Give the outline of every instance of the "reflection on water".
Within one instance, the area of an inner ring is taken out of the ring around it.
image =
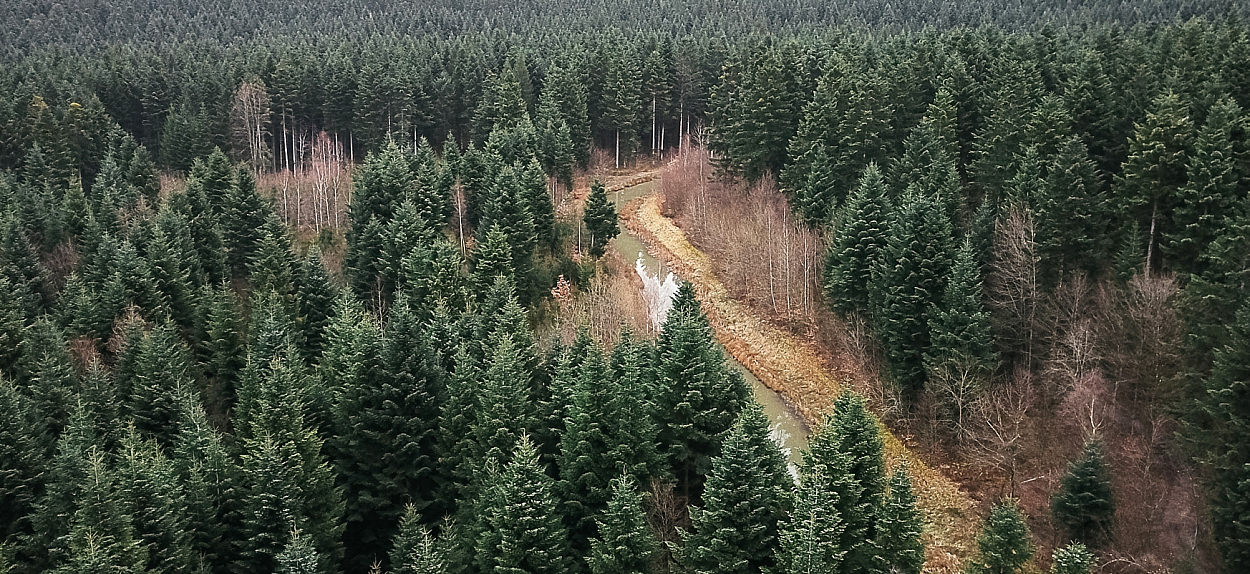
[[[661,262],[649,253],[640,239],[623,226],[620,234],[614,241],[614,247],[627,259],[636,257],[635,268],[643,282],[643,298],[647,302],[649,319],[656,330],[662,323],[671,305],[671,300],[679,285],[679,281],[671,271],[666,271]],[[801,452],[806,448],[809,432],[805,424],[787,405],[780,395],[766,386],[722,347],[725,357],[732,367],[741,373],[753,390],[756,401],[761,404],[772,423],[772,437],[789,460],[791,473],[795,473],[794,465],[801,459]],[[620,191],[616,195],[618,209],[633,199],[649,193],[654,189],[655,182],[649,182]]]

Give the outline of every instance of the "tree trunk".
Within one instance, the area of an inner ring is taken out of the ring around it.
[[[1155,238],[1157,215],[1157,205],[1158,201],[1157,199],[1152,202],[1152,212],[1147,250],[1145,265],[1144,270],[1144,274],[1148,277],[1150,276]]]
[[[619,169],[621,165],[620,162],[620,139],[619,128],[615,132],[615,163],[616,169]]]

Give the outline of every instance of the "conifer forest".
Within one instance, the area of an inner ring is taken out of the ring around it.
[[[253,0],[9,0],[0,11],[0,542],[0,574],[921,574],[1238,574],[1250,571],[1250,3],[1231,0],[662,0]]]

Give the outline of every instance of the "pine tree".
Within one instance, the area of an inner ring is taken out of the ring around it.
[[[1206,381],[1207,396],[1201,402],[1204,413],[1210,419],[1207,458],[1214,470],[1212,512],[1214,535],[1226,568],[1235,571],[1250,565],[1250,519],[1246,509],[1250,506],[1250,450],[1243,439],[1250,430],[1250,389],[1245,382],[1250,379],[1250,302],[1244,302],[1228,329],[1225,345],[1216,349],[1212,370]]]
[[[1080,459],[1073,461],[1061,483],[1060,489],[1052,499],[1052,509],[1056,522],[1063,526],[1074,539],[1095,547],[1109,539],[1115,508],[1109,473],[1105,463],[1100,441],[1089,440]]]
[[[659,545],[647,522],[643,502],[643,496],[632,477],[627,474],[612,480],[611,497],[605,510],[596,522],[598,535],[590,542],[591,548],[587,560],[591,574],[646,574],[652,571],[652,567]]]
[[[449,564],[437,541],[423,524],[421,514],[411,504],[405,508],[394,543],[389,555],[390,563],[390,573],[395,574],[442,574],[449,571]]]
[[[686,569],[697,572],[720,573],[758,572],[773,565],[782,521],[793,505],[790,498],[792,481],[786,467],[786,461],[769,434],[768,420],[760,404],[752,402],[746,407],[725,439],[720,452],[712,461],[703,496],[703,506],[691,508],[692,533],[683,533],[684,544],[679,561]]]
[[[591,185],[591,191],[586,201],[584,210],[583,221],[590,236],[590,246],[589,253],[596,258],[604,254],[608,242],[619,234],[616,209],[607,196],[605,186],[597,180]]]
[[[716,344],[711,328],[699,305],[692,286],[685,282],[679,289],[657,342],[657,408],[659,428],[659,442],[664,449],[674,476],[686,497],[696,497],[700,490],[701,478],[709,470],[711,457],[719,451],[723,434],[732,427],[744,405],[750,400],[750,391],[741,375],[727,366],[722,352]]]
[[[1074,542],[1054,550],[1052,563],[1051,574],[1090,574],[1094,565],[1094,557],[1084,545],[1078,542]]]
[[[1032,558],[1033,552],[1028,528],[1018,504],[1013,500],[1008,499],[995,504],[987,518],[977,539],[979,557],[973,560],[970,566],[970,571],[979,574],[1016,574]]]
[[[840,571],[845,552],[840,545],[844,532],[845,526],[838,511],[838,502],[843,493],[829,488],[821,466],[805,472],[800,478],[795,495],[795,507],[782,524],[774,572],[778,574],[798,574]]]
[[[482,531],[477,540],[475,562],[481,571],[538,574],[567,572],[574,566],[568,547],[567,532],[561,524],[556,500],[553,494],[553,482],[539,463],[537,452],[527,436],[522,435],[516,442],[515,450],[509,453],[509,462],[499,471],[494,471],[477,504]]]
[[[849,199],[836,228],[826,258],[824,287],[826,295],[834,308],[846,315],[857,314],[870,316],[872,310],[869,293],[873,273],[886,246],[890,224],[890,207],[886,194],[887,190],[880,172],[875,164],[869,164],[860,179],[859,185]]]
[[[951,224],[944,209],[932,198],[909,194],[902,199],[891,226],[889,239],[877,262],[873,280],[875,328],[883,344],[892,377],[908,399],[912,399],[923,389],[925,381],[923,354],[930,347],[931,339],[929,324],[932,310],[941,300],[950,272],[953,237]]]
[[[912,483],[905,463],[900,463],[894,470],[890,477],[888,494],[880,511],[878,526],[877,542],[887,566],[887,571],[893,574],[920,574],[925,561],[925,552],[921,537],[923,529],[922,518],[916,506],[916,498],[912,490]]]

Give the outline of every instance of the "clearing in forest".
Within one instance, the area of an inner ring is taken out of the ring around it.
[[[649,244],[655,256],[664,260],[693,285],[718,338],[727,350],[767,386],[782,394],[811,427],[817,426],[843,388],[842,383],[826,371],[818,354],[808,342],[762,319],[732,297],[716,275],[714,263],[707,255],[689,242],[684,233],[672,220],[661,214],[659,197],[653,194],[633,201],[621,213],[629,229]],[[914,455],[883,425],[879,425],[889,466],[906,459],[917,493],[918,503],[926,520],[926,571],[955,571],[972,552],[978,519],[973,502],[957,485]]]

